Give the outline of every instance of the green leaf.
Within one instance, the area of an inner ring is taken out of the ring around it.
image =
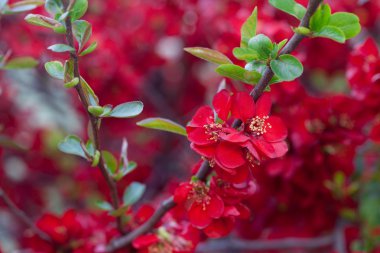
[[[314,37],[321,37],[328,38],[340,43],[344,43],[346,38],[343,32],[343,31],[336,27],[332,26],[325,26],[318,32],[313,34]]]
[[[137,122],[137,125],[142,127],[159,130],[174,133],[185,136],[187,136],[186,129],[182,126],[170,120],[162,118],[147,118],[147,119]]]
[[[104,163],[105,166],[110,173],[112,175],[116,173],[118,164],[117,160],[112,153],[111,153],[107,151],[102,151],[102,155]]]
[[[300,4],[293,0],[269,0],[269,3],[276,8],[285,12],[295,17],[300,20],[302,19],[306,12],[306,8]]]
[[[92,158],[92,162],[91,166],[94,167],[95,167],[99,164],[100,158],[100,152],[97,150],[96,149],[94,156]]]
[[[184,50],[189,53],[197,57],[212,63],[218,64],[218,65],[222,64],[231,63],[231,60],[226,56],[220,52],[212,49],[200,47],[192,47],[190,48],[185,48]]]
[[[261,74],[255,71],[249,71],[239,66],[231,64],[224,64],[219,66],[216,70],[216,72],[223,76],[236,80],[238,80],[248,84],[255,84],[260,80],[261,76]]]
[[[5,14],[11,14],[23,12],[32,10],[41,5],[45,2],[41,1],[35,0],[25,0],[23,1],[19,1],[9,5],[7,9],[5,9]]]
[[[110,212],[110,215],[114,217],[118,217],[123,216],[130,207],[128,206],[122,206],[117,209]]]
[[[286,55],[281,55],[278,60],[273,60],[270,62],[270,66],[273,72],[281,79],[285,81],[290,81],[295,79],[301,75],[303,71],[303,67],[301,63],[300,63],[298,59],[291,55],[285,54]]]
[[[273,44],[270,39],[266,36],[262,34],[258,34],[249,40],[248,45],[248,47],[256,52],[258,56],[256,60],[264,60],[268,59],[273,49]]]
[[[127,175],[137,168],[137,163],[132,161],[130,162],[129,162],[127,166],[123,166],[123,167],[119,169],[118,173],[114,175],[114,179],[117,181],[120,181],[123,177]]]
[[[98,117],[104,113],[104,108],[101,106],[88,106],[88,110],[93,116]]]
[[[138,201],[141,198],[145,191],[146,187],[145,185],[137,182],[132,182],[126,189],[124,192],[123,197],[123,205],[127,205],[128,206],[132,205]]]
[[[92,156],[96,155],[95,154],[95,147],[91,140],[88,140],[86,144],[86,149],[88,154],[90,154]]]
[[[105,201],[97,201],[95,204],[98,208],[104,211],[111,211],[113,210],[113,206],[109,203]]]
[[[361,32],[361,27],[359,22],[359,18],[355,15],[351,13],[341,12],[337,12],[332,15],[328,24],[329,26],[333,26],[339,28],[344,34],[346,39],[349,39],[354,37]]]
[[[57,44],[53,45],[47,48],[50,50],[54,52],[75,52],[75,49],[68,45],[64,44]]]
[[[234,55],[237,59],[247,61],[247,62],[255,60],[259,58],[258,55],[258,53],[254,50],[250,48],[246,47],[239,47],[233,49],[233,53]]]
[[[310,29],[315,32],[319,32],[322,28],[328,25],[331,15],[331,9],[329,5],[327,4],[322,4],[313,15],[310,20]]]
[[[99,104],[99,100],[95,93],[89,84],[81,77],[80,79],[80,83],[82,84],[85,94],[86,97],[88,101],[89,105],[94,106],[100,105]]]
[[[64,86],[66,88],[72,88],[76,86],[76,84],[77,86],[79,82],[79,78],[75,77],[77,78],[73,78],[70,82],[65,83]]]
[[[64,68],[62,63],[58,61],[53,61],[45,63],[45,68],[46,70],[49,74],[51,76],[54,78],[62,80],[64,79]]]
[[[111,113],[109,115],[110,117],[119,118],[129,118],[138,116],[143,110],[143,103],[139,101],[134,101],[132,102],[127,102],[119,105],[112,109]]]
[[[88,158],[81,144],[81,139],[78,137],[74,135],[69,135],[62,141],[58,144],[58,149],[62,152],[68,154],[70,154],[82,157],[83,158],[88,159]]]
[[[66,60],[64,66],[64,82],[67,83],[73,80],[74,78],[74,60],[72,59],[68,59],[70,60]],[[79,83],[79,80],[78,81]]]
[[[248,43],[250,39],[256,35],[257,19],[257,8],[256,6],[254,10],[252,13],[248,18],[243,24],[241,28],[241,41],[240,46],[241,48],[245,48],[248,47]]]
[[[45,3],[45,8],[50,14],[54,16],[58,13],[62,13],[64,8],[62,1],[63,0],[46,0]]]
[[[285,46],[288,41],[288,39],[286,39],[282,40],[282,41],[278,43],[278,49],[279,51]]]
[[[86,0],[76,0],[71,10],[70,9],[70,13],[71,21],[73,22],[79,19],[86,13],[88,6],[88,1]]]
[[[92,27],[90,23],[84,20],[78,20],[73,23],[73,32],[76,39],[79,44],[79,51],[81,51],[90,38],[92,33]]]
[[[48,28],[53,29],[57,27],[62,26],[60,23],[55,20],[45,16],[37,14],[29,14],[25,17],[25,21],[30,24],[38,26],[40,26]]]
[[[93,52],[97,47],[97,42],[94,42],[89,45],[91,46],[89,46],[78,55],[80,56],[84,56]]]
[[[19,69],[32,68],[38,65],[38,61],[31,57],[16,57],[18,58],[14,58],[6,62],[4,69],[9,69],[7,70],[14,69]]]

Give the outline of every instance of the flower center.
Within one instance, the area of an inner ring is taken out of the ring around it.
[[[208,193],[209,191],[208,187],[207,187],[204,185],[197,183],[195,183],[192,190],[191,195],[188,197],[191,198],[195,203],[200,204],[201,204],[203,208],[203,210],[205,210],[207,205],[210,203],[211,198]]]
[[[219,136],[219,134],[222,129],[222,125],[218,123],[211,123],[203,126],[205,129],[206,135],[207,133],[210,137],[209,140],[217,141]]]
[[[272,126],[271,124],[266,122],[266,120],[270,117],[268,116],[261,117],[257,116],[250,120],[249,127],[249,129],[254,135],[259,136],[266,133],[268,129],[272,128]]]

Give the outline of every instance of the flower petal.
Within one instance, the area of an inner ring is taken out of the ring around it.
[[[193,143],[191,143],[190,147],[196,152],[202,156],[203,156],[210,159],[214,158],[216,150],[216,145],[211,145],[203,146],[197,145]]]
[[[256,105],[256,116],[262,117],[264,116],[268,116],[270,113],[272,103],[270,95],[267,93],[265,93],[257,100]]]
[[[233,95],[233,96],[231,112],[234,117],[246,122],[248,119],[253,118],[255,110],[255,103],[253,99],[248,93],[244,92],[238,92]]]
[[[185,183],[181,183],[176,189],[174,193],[174,202],[178,204],[180,204],[184,202],[188,199],[188,196],[191,190],[192,190],[192,186],[188,183],[187,182]]]
[[[245,164],[245,160],[243,155],[243,151],[241,147],[227,142],[222,142],[217,146],[216,150],[215,159],[222,167],[231,168],[236,168]]]
[[[205,234],[210,238],[219,238],[225,236],[230,233],[234,226],[234,220],[236,220],[232,217],[227,217],[219,219],[213,221],[209,226],[204,229]]]
[[[192,119],[189,123],[188,126],[195,127],[203,127],[203,126],[208,124],[214,122],[214,113],[211,107],[209,106],[201,106],[196,112]]]
[[[212,137],[210,134],[206,133],[206,129],[203,127],[194,127],[196,128],[191,127],[187,127],[188,139],[189,141],[194,143],[198,145],[205,145],[214,143],[217,141],[214,139],[212,139]]]
[[[207,207],[207,212],[209,216],[213,218],[217,218],[221,217],[224,211],[224,203],[222,199],[217,195],[213,196],[212,195],[209,203]]]
[[[263,134],[264,139],[267,141],[273,142],[282,141],[286,139],[288,132],[287,128],[286,127],[281,118],[273,116],[270,116],[265,122],[266,124],[270,124],[270,129],[268,126],[266,129],[266,133]]]
[[[231,109],[231,96],[229,92],[225,89],[223,89],[214,96],[212,103],[214,108],[218,115],[218,117],[224,121],[225,121],[228,119],[229,113]]]
[[[151,245],[156,243],[159,242],[159,238],[154,234],[149,234],[147,235],[143,235],[138,237],[134,240],[133,240],[132,244],[134,248],[138,249],[142,249],[150,246]]]
[[[202,229],[206,227],[212,222],[212,218],[208,215],[202,204],[200,204],[194,203],[190,208],[188,212],[188,214],[189,220],[192,225],[197,228]]]

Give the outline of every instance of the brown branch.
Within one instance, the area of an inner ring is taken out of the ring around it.
[[[335,234],[329,234],[323,236],[312,238],[285,238],[281,239],[253,240],[247,240],[234,238],[230,238],[210,241],[200,244],[197,248],[197,252],[225,252],[248,251],[258,251],[294,249],[315,250],[327,247],[333,245],[335,238]]]
[[[153,228],[154,225],[169,211],[177,205],[175,204],[172,196],[162,203],[160,207],[156,211],[152,217],[145,223],[139,227],[128,234],[124,236],[114,240],[106,247],[106,252],[112,252],[125,246],[131,243],[137,237],[146,233]],[[269,84],[274,75],[269,66],[264,71],[263,75],[259,82],[251,92],[250,95],[254,98],[255,102],[261,95]],[[317,9],[322,0],[310,0],[305,15],[301,21],[300,26],[304,27],[308,27],[310,19],[313,14]],[[287,44],[280,53],[283,54],[287,54],[293,51],[299,44],[305,36],[297,34],[294,34]],[[204,181],[209,173],[211,169],[208,161],[204,161],[201,166],[198,172],[195,176],[200,180]],[[235,120],[232,125],[235,129],[241,125],[241,120]]]
[[[88,111],[89,103],[88,99],[85,92],[84,92],[80,76],[79,65],[79,60],[77,52],[70,52],[70,58],[74,64],[74,77],[79,78],[79,83],[75,87],[83,106],[87,113],[89,118],[92,130],[95,149],[101,152],[101,148],[99,136],[99,131],[100,119],[94,116]],[[98,166],[101,172],[107,183],[108,187],[110,191],[111,201],[112,205],[115,210],[119,208],[119,199],[116,184],[114,180],[112,179],[104,165],[104,161],[101,153]],[[70,47],[75,48],[74,38],[70,16],[68,16],[65,21],[66,29],[66,38],[67,42]],[[121,217],[117,217],[117,226],[120,233],[124,234],[124,231]],[[70,3],[66,3],[66,7],[68,4],[67,11],[70,7]]]
[[[50,243],[53,243],[52,239],[45,233],[36,226],[34,222],[30,219],[28,215],[26,214],[19,208],[16,205],[9,197],[4,191],[4,190],[0,188],[0,200],[1,198],[13,214],[17,217],[27,226],[39,237],[44,240]]]

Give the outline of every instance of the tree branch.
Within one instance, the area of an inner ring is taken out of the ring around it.
[[[290,238],[278,239],[256,240],[246,240],[234,238],[230,238],[218,240],[214,240],[203,243],[198,246],[197,251],[202,252],[225,252],[248,251],[262,251],[273,250],[296,249],[302,249],[313,250],[319,249],[333,245],[335,237],[334,234],[328,234],[328,235],[312,238]]]
[[[131,243],[135,238],[146,233],[151,230],[156,223],[169,211],[177,205],[175,204],[172,196],[162,203],[160,207],[156,211],[152,217],[145,223],[139,227],[128,234],[120,238],[113,240],[106,248],[106,252],[112,252],[125,246]],[[266,67],[266,68],[259,82],[251,92],[250,95],[254,98],[255,102],[261,95],[269,84],[270,81],[274,75],[270,67]],[[317,9],[322,0],[310,0],[305,15],[301,21],[300,26],[304,27],[308,27],[310,19],[313,14]],[[296,34],[295,33],[283,49],[280,54],[287,54],[293,51],[299,44],[305,36]],[[197,174],[195,175],[199,180],[204,181],[209,173],[211,169],[208,161],[204,161],[201,166]],[[235,120],[232,125],[235,129],[241,125],[241,120]]]
[[[79,65],[79,59],[76,51],[74,52],[70,52],[70,58],[74,64],[74,77],[79,78],[79,83],[75,87],[83,106],[87,113],[89,118],[93,135],[93,140],[95,149],[101,152],[101,148],[99,136],[99,131],[100,119],[94,116],[88,111],[89,103],[88,99],[83,89],[83,88],[80,76]],[[104,161],[101,153],[98,166],[102,174],[105,179],[110,190],[111,201],[112,205],[115,210],[119,208],[119,199],[116,184],[114,180],[112,179],[104,165]],[[70,17],[68,16],[65,21],[66,29],[66,38],[67,42],[70,47],[75,48],[73,33],[72,29],[72,25]],[[121,217],[117,217],[116,220],[118,229],[120,233],[124,234],[124,231]],[[66,7],[68,11],[70,7],[70,3],[66,2]]]
[[[22,210],[18,208],[15,204],[4,191],[4,190],[0,188],[0,200],[1,198],[13,214],[17,217],[27,226],[38,236],[42,239],[50,243],[53,243],[51,238],[45,233],[37,227],[33,221],[29,218],[27,214],[25,214]]]

